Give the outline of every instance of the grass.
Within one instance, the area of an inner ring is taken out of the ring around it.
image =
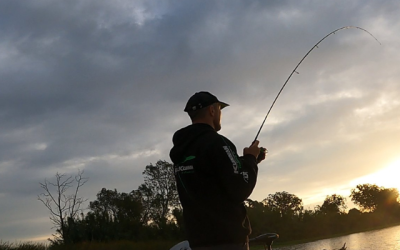
[[[149,242],[120,241],[112,242],[85,242],[77,244],[71,245],[67,245],[51,246],[41,243],[33,243],[29,242],[25,243],[14,243],[4,242],[0,241],[0,250],[165,250],[170,248],[178,242],[165,241]]]
[[[114,242],[85,242],[68,246],[59,246],[49,249],[52,250],[162,250],[169,249],[177,243],[173,242],[166,241],[148,242],[144,242],[122,241],[118,241]]]
[[[38,243],[33,243],[29,242],[23,243],[14,243],[4,242],[0,241],[0,250],[48,250],[47,245]]]

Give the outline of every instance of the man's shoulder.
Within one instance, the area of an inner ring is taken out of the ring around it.
[[[221,141],[225,144],[229,145],[230,146],[234,146],[234,144],[226,137],[220,134],[217,135],[219,136]]]

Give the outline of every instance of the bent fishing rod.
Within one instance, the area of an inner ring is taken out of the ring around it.
[[[355,28],[353,29],[358,29],[363,31],[367,33],[371,36],[380,44],[381,44],[375,36],[374,36],[368,31],[362,28],[355,26],[345,26],[335,30],[328,34],[316,43],[305,55],[296,66],[291,73],[287,79],[284,83],[273,102],[266,115],[259,129],[253,142],[256,141],[263,127],[265,122],[273,107],[278,98],[286,85],[294,73],[300,74],[296,71],[299,66],[312,51],[316,48],[318,48],[318,45],[328,37],[337,32],[341,30]]]

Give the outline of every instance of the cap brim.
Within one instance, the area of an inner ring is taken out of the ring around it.
[[[223,102],[219,102],[219,103],[221,107],[222,110],[224,108],[230,105],[228,104]]]

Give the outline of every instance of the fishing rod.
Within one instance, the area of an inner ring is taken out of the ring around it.
[[[299,66],[310,53],[316,48],[318,48],[318,45],[324,40],[331,35],[341,30],[353,28],[361,30],[367,33],[371,36],[380,44],[381,44],[375,36],[374,36],[368,31],[362,28],[355,26],[345,26],[335,30],[328,34],[316,43],[305,55],[296,66],[291,73],[281,88],[273,102],[266,115],[260,127],[254,140],[255,141],[256,141],[261,131],[268,116],[274,105],[281,93],[284,88],[294,73],[300,74],[296,71]]]

